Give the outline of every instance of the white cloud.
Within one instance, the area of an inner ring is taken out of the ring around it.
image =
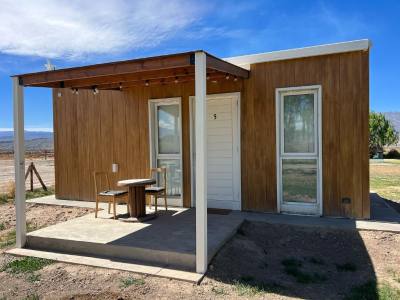
[[[164,1],[160,0],[142,1],[117,0],[113,1],[101,0],[94,1],[60,0],[56,1],[48,0],[23,0],[19,1],[11,0],[0,0],[1,7],[0,14],[0,52],[19,55],[29,55],[42,57],[75,59],[90,54],[113,54],[130,50],[155,46],[187,27],[199,18],[202,12],[202,7],[189,1],[179,0]]]

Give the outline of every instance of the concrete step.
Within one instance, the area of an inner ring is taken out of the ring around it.
[[[138,264],[123,262],[118,262],[104,258],[99,258],[54,252],[15,248],[5,251],[9,254],[19,256],[26,256],[37,257],[67,263],[85,265],[89,266],[120,270],[132,272],[140,274],[144,274],[191,282],[197,284],[203,279],[204,274],[171,269]]]
[[[137,263],[144,263],[148,265],[186,270],[194,271],[196,259],[194,254],[153,249],[128,246],[81,241],[61,239],[27,234],[27,239],[26,248],[30,249],[62,253],[81,255],[85,255],[93,257],[106,258],[115,261],[127,261]]]

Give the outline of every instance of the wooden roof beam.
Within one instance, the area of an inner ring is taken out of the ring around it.
[[[16,75],[19,79],[21,84],[25,86],[31,86],[54,87],[69,80],[81,80],[91,78],[97,78],[105,76],[113,76],[151,71],[156,71],[188,67],[192,66],[190,60],[192,52],[146,58],[102,64],[80,67],[34,73],[20,75]]]
[[[244,78],[249,78],[250,72],[247,70],[232,64],[228,62],[211,55],[207,53],[206,57],[206,61],[207,67],[208,68],[221,72],[229,74],[237,77]]]

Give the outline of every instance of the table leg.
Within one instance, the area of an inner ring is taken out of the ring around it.
[[[129,200],[128,204],[130,209],[129,210],[130,216],[136,218],[141,218],[146,216],[145,203],[145,186],[130,186],[129,189],[129,195],[128,193]]]

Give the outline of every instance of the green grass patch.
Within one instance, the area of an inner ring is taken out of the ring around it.
[[[212,289],[211,289],[214,294],[217,295],[226,295],[226,291],[221,287],[212,287]]]
[[[347,262],[343,264],[336,264],[336,267],[339,272],[353,272],[357,271],[357,266],[354,264],[350,262]]]
[[[4,223],[0,223],[0,231],[4,230],[5,228],[5,224]]]
[[[25,258],[18,260],[11,261],[2,268],[1,271],[5,271],[11,274],[30,273],[40,270],[44,267],[53,263],[53,262],[54,261],[41,258],[31,257],[25,257]]]
[[[5,236],[4,237],[0,237],[0,249],[10,246],[14,245],[16,241],[16,231],[17,230],[13,229]],[[30,232],[35,230],[39,228],[36,225],[36,224],[27,223],[26,225],[27,229],[27,232]]]
[[[395,300],[400,299],[400,290],[393,287],[387,284],[377,285],[376,281],[369,281],[364,284],[353,287],[350,292],[345,298],[345,300]]]
[[[288,275],[289,275],[295,278],[298,283],[306,284],[323,282],[327,280],[327,278],[324,274],[316,273],[318,272],[309,273],[302,270],[303,263],[299,260],[294,258],[288,258],[290,259],[286,259],[281,262],[284,267],[284,272]]]
[[[2,193],[1,195],[0,193],[0,204],[4,204],[8,202],[9,200],[8,194],[6,194]]]
[[[34,189],[33,191],[26,191],[26,199],[30,199],[52,195],[55,193],[54,187],[48,187],[46,191],[41,188]],[[3,193],[1,194],[0,195],[0,204],[3,204],[11,202],[14,200],[12,196],[11,198],[7,193]]]
[[[41,188],[35,189],[32,191],[27,191],[26,194],[26,199],[30,199],[47,196],[49,195],[53,195],[55,193],[54,188],[55,187],[48,187],[46,191]]]
[[[400,160],[392,159],[385,159],[382,163],[382,161],[375,162],[372,160],[370,160],[370,189],[378,193],[382,197],[393,201],[400,202]]]
[[[144,279],[140,278],[138,279],[131,277],[127,277],[129,278],[125,278],[121,279],[121,286],[124,288],[126,288],[132,285],[138,286],[139,285],[144,285],[145,283]]]
[[[264,293],[275,293],[279,291],[279,290],[283,288],[284,287],[280,285],[275,283],[269,284],[256,282],[253,278],[252,280],[252,276],[242,276],[241,279],[234,281],[234,285],[239,296],[247,296],[251,297]]]
[[[400,282],[400,273],[396,271],[393,269],[389,269],[388,272],[392,277],[394,281],[398,282],[399,284]]]
[[[27,279],[27,281],[32,283],[40,281],[40,274],[36,274],[32,273],[28,275],[26,279]]]

